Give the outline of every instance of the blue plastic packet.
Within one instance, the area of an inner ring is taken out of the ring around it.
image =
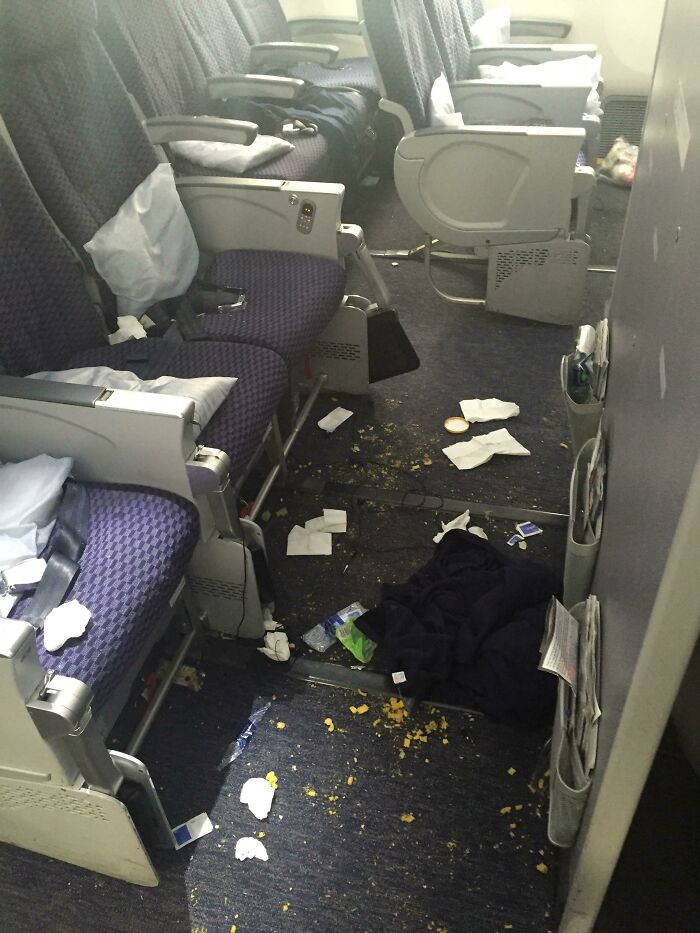
[[[241,732],[234,742],[229,745],[217,770],[222,770],[228,766],[242,754],[250,743],[259,723],[263,718],[271,706],[271,701],[263,702],[263,698],[259,698],[254,701],[252,711]]]

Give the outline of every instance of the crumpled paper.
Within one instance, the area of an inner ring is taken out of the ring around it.
[[[270,782],[263,778],[251,778],[245,782],[241,790],[240,798],[240,802],[248,805],[250,811],[260,820],[267,818],[271,808],[275,792]]]
[[[446,533],[454,529],[466,530],[470,520],[470,513],[468,509],[466,511],[454,519],[447,523],[441,522],[442,531],[435,535],[433,540],[436,544],[440,542]]]
[[[237,860],[241,860],[256,858],[264,861],[268,861],[268,855],[263,843],[256,839],[251,837],[243,837],[237,840],[235,847],[235,856]]]
[[[71,600],[56,607],[49,612],[45,620],[43,633],[44,639],[44,646],[48,652],[54,652],[60,649],[69,639],[81,637],[86,629],[91,617],[91,611],[76,600]]]
[[[332,554],[332,537],[330,532],[322,531],[314,531],[295,525],[289,533],[287,543],[287,556],[328,556]]]
[[[505,402],[495,398],[488,399],[473,399],[460,401],[460,405],[464,418],[469,422],[484,422],[492,420],[503,420],[519,415],[520,411],[518,404],[510,402]]]
[[[282,631],[267,631],[264,637],[264,646],[257,649],[272,661],[287,662],[290,657],[290,649],[287,634]]]
[[[488,461],[496,454],[516,456],[530,456],[530,451],[521,444],[504,428],[475,438],[469,441],[459,442],[443,449],[443,453],[461,470],[472,469]]]

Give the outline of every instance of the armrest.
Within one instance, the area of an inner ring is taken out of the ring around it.
[[[514,124],[531,120],[548,120],[554,126],[577,127],[582,125],[582,118],[590,88],[584,85],[556,86],[547,86],[536,84],[515,84],[487,79],[473,79],[451,85],[455,109],[462,114],[465,123],[489,123]]]
[[[510,30],[511,36],[540,36],[556,38],[565,38],[570,32],[573,25],[571,21],[558,19],[537,19],[511,18],[510,23]]]
[[[338,260],[337,232],[339,228],[344,189],[342,185],[305,182],[277,181],[249,178],[192,177],[177,179],[178,192],[187,212],[201,250],[213,254],[236,249],[254,249],[299,252]],[[313,212],[309,232],[306,223],[300,224],[301,212],[307,206]]]
[[[254,141],[258,133],[257,125],[250,122],[213,117],[181,116],[163,116],[144,120],[143,125],[152,144],[156,145],[171,142],[186,140],[207,141],[249,145]]]
[[[236,97],[251,98],[257,97],[284,100],[293,100],[298,97],[304,86],[304,82],[300,79],[271,75],[244,74],[240,75],[218,76],[207,80],[207,90],[210,98],[214,100],[223,100]]]
[[[276,67],[312,62],[327,65],[333,64],[337,59],[339,52],[339,47],[335,45],[316,43],[307,43],[280,41],[256,44],[251,49],[251,62],[253,66]]]
[[[394,166],[396,186],[404,206],[427,235],[456,246],[475,247],[553,239],[568,232],[571,219],[572,178],[578,152],[584,137],[584,129],[539,127],[500,127],[433,128],[418,131],[403,138],[397,147]]]
[[[0,459],[19,460],[46,453],[56,456],[71,456],[74,460],[74,474],[79,480],[143,485],[172,492],[191,500],[192,494],[186,465],[196,449],[192,428],[194,404],[189,398],[115,390],[0,375],[0,418],[3,428],[0,444]]]
[[[512,44],[499,46],[482,46],[472,49],[471,54],[470,66],[474,74],[478,76],[478,66],[483,65],[497,65],[509,62],[516,65],[541,63],[547,61],[561,60],[586,55],[593,57],[597,54],[597,46],[590,44]]]
[[[301,17],[287,20],[293,36],[308,34],[361,35],[362,33],[358,18],[317,15],[313,17]]]

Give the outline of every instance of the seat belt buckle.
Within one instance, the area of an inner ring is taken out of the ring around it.
[[[245,309],[247,306],[247,296],[245,292],[242,292],[234,302],[218,304],[217,309],[217,313],[226,313]]]
[[[4,571],[0,571],[0,597],[20,595],[26,593],[34,592],[38,585],[38,581],[18,583],[11,583],[8,581]]]

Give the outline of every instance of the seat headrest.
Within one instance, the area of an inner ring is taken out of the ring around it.
[[[97,15],[95,0],[3,0],[0,4],[0,54],[8,61],[16,62],[41,57],[55,50],[70,47],[76,43],[81,35],[96,29]]]

